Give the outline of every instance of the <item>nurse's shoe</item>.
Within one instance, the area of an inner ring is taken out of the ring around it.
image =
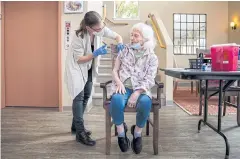
[[[89,135],[86,135],[88,134],[84,131],[80,132],[77,132],[76,135],[76,141],[88,146],[95,146],[96,142],[97,141],[92,140]]]
[[[73,125],[71,128],[71,132],[72,134],[76,134],[76,129]],[[91,131],[85,129],[86,134],[90,136],[92,133]]]

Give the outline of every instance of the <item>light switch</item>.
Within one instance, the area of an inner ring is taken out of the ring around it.
[[[70,45],[70,37],[71,23],[70,21],[65,21],[65,29],[64,38],[64,42],[65,50],[69,50],[68,49]]]

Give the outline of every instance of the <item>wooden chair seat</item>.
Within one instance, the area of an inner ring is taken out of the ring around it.
[[[155,106],[156,107],[159,109],[160,109],[159,105],[160,107],[160,100],[159,102],[156,98],[152,98],[152,105],[151,112],[153,112]],[[108,100],[104,101],[104,107],[102,108],[107,109],[108,109],[109,105],[110,105],[111,99],[106,99]],[[133,108],[126,106],[124,111],[127,112],[136,112],[136,108]]]

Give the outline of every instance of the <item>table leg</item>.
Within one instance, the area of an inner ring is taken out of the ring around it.
[[[202,114],[202,106],[203,108],[202,101],[202,88],[201,90],[202,86],[202,80],[200,80],[199,83],[199,89],[198,87],[199,91],[199,116],[203,115]]]
[[[208,80],[204,81],[206,82],[205,84],[205,88],[204,103],[204,122],[207,122],[208,112]]]
[[[218,131],[221,131],[221,122],[222,108],[222,98],[223,86],[222,82],[224,81],[220,80],[219,83],[219,93],[218,108]]]
[[[226,146],[225,159],[228,159],[229,157],[230,148],[227,137],[221,132],[221,123],[222,107],[222,93],[223,91],[222,80],[220,80],[219,85],[219,101],[218,106],[219,104],[218,113],[218,127],[217,129],[209,123],[207,121],[207,114],[208,116],[207,108],[208,106],[206,102],[208,98],[207,94],[206,91],[207,93],[208,84],[208,80],[206,80],[205,93],[204,101],[205,99],[204,108],[204,119],[200,119],[198,123],[198,132],[200,132],[201,128],[201,124],[202,122],[208,126],[224,138],[225,144]]]
[[[237,123],[239,127],[240,125],[240,92],[238,92],[237,101]],[[240,86],[240,80],[238,80],[238,86]]]

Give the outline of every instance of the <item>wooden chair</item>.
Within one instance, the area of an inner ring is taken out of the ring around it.
[[[191,94],[193,94],[194,90],[194,81],[195,83],[196,93],[195,91],[196,95],[197,96],[198,96],[199,90],[198,81],[190,80],[184,80],[186,79],[183,80],[175,78],[174,77],[173,86],[174,84],[173,89],[174,87],[173,93],[176,94],[178,86],[179,81],[180,82],[184,82],[189,81],[191,85]]]
[[[234,85],[229,87],[224,93],[223,91],[223,99],[222,97],[223,101],[222,100],[223,104],[223,116],[225,116],[226,112],[226,108],[227,106],[231,106],[237,108],[237,107],[232,104],[230,100],[230,97],[234,97],[239,96],[240,89],[239,85],[238,87],[236,82]],[[200,90],[199,103],[200,101],[199,106],[199,114],[201,117],[202,113],[202,108],[204,103],[203,98],[205,94],[205,86],[203,85],[203,81],[200,81]],[[212,85],[210,84],[208,88],[208,95],[213,93],[219,90],[218,84],[217,86],[215,82],[215,86],[214,84]],[[218,96],[218,94],[215,94],[215,96]],[[240,104],[238,103],[237,103],[238,106]],[[239,102],[239,100],[237,101]]]
[[[227,106],[229,106],[233,107],[237,109],[237,111],[240,111],[239,104],[240,106],[240,80],[238,81],[225,92],[223,94],[223,100],[224,100],[223,102],[224,106],[223,104],[224,109],[223,112],[223,116],[227,115],[226,114],[226,110]],[[240,113],[237,113],[237,118],[240,119]],[[237,98],[236,104],[234,104],[235,102],[235,98],[236,96]],[[231,97],[234,97],[233,100],[234,102],[231,101]],[[238,126],[240,126],[240,123],[238,123]]]
[[[196,92],[196,96],[198,96],[199,90],[199,85],[197,80],[189,80],[183,79],[173,78],[173,94],[176,94],[178,88],[178,84],[182,82],[190,82],[191,86],[191,94],[193,94],[194,90],[194,82],[195,84]],[[173,60],[174,68],[179,68],[178,64],[175,58],[175,56],[173,56]]]
[[[197,97],[198,95],[199,91],[200,93],[200,88],[199,84],[200,85],[198,80],[189,80],[175,79],[174,77],[174,94],[176,93],[178,85],[179,82],[184,81],[189,81],[191,84],[191,94],[193,94],[194,87],[194,83],[195,83],[196,93],[195,91]],[[198,58],[200,54],[203,54],[203,56],[208,58],[212,56],[211,55],[210,49],[202,49],[196,48],[196,58]],[[178,68],[178,66],[176,61],[174,58],[174,63],[176,68]]]
[[[158,153],[158,141],[159,121],[159,110],[161,107],[161,94],[163,91],[163,87],[164,87],[163,83],[157,83],[155,80],[155,84],[157,85],[157,98],[153,97],[152,100],[152,106],[151,113],[153,113],[153,121],[149,118],[146,124],[146,135],[149,136],[149,123],[152,125],[153,129],[153,143],[154,155],[157,155]],[[107,92],[107,85],[111,84],[112,82],[113,81],[109,81],[105,83],[101,83],[100,86],[103,90],[103,107],[105,110],[105,124],[106,138],[105,151],[106,155],[109,155],[110,154],[111,144],[111,128],[113,124],[112,120],[111,122],[111,117],[109,111],[109,106],[111,101],[111,97],[109,98],[108,99]],[[136,112],[136,109],[134,108],[130,108],[126,106],[125,111],[126,112]],[[115,137],[117,134],[116,129],[116,125],[115,128]]]
[[[205,87],[205,82],[204,80],[202,81],[203,80],[199,81],[199,116],[203,115],[202,114],[202,110],[204,103]],[[212,83],[210,79],[208,85],[208,95],[213,93],[217,91],[218,91],[218,89],[219,81],[213,82]],[[218,96],[218,94],[214,95],[217,96]]]

